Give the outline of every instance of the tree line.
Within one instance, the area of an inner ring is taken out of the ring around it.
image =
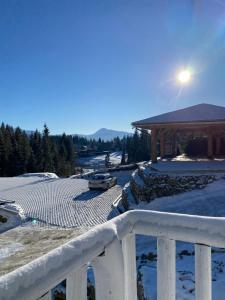
[[[82,148],[84,146],[97,151],[122,151],[122,164],[135,162],[149,160],[150,156],[150,136],[144,129],[141,132],[135,131],[134,135],[125,137],[121,139],[117,137],[110,141],[104,141],[100,139],[96,140],[89,140],[83,137],[77,136],[73,136],[64,134],[55,136],[50,135],[47,125],[44,125],[43,131],[41,132],[37,130],[30,134],[18,127],[14,129],[12,126],[2,123],[0,127],[0,176],[15,176],[26,173],[39,172],[53,172],[60,176],[68,176],[75,173],[75,159],[77,150]]]
[[[0,176],[15,176],[29,172],[54,172],[60,176],[67,176],[74,172],[74,154],[75,152],[72,137],[64,134],[56,138],[51,137],[47,126],[45,125],[42,133],[37,130],[30,135],[18,127],[16,128],[2,123],[0,129]]]
[[[150,160],[150,153],[151,137],[147,130],[143,129],[141,131],[135,130],[134,134],[135,135],[126,137],[125,141],[125,145],[122,150],[122,161],[120,162],[124,163],[124,159],[123,158],[126,152],[127,154],[127,163],[133,163],[142,161],[146,161]]]
[[[84,137],[78,136],[73,136],[73,140],[76,150],[81,149],[85,146],[90,149],[101,152],[102,151],[111,151],[109,152],[118,151],[122,151],[122,156],[121,163],[123,164],[128,163],[132,163],[149,160],[150,158],[150,135],[147,130],[142,129],[141,131],[135,130],[134,134],[129,136],[124,136],[121,140],[118,136],[110,141],[105,141],[99,138],[98,140],[88,139]]]

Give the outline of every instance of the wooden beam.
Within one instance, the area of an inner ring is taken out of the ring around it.
[[[176,134],[177,130],[172,130],[171,136],[172,140],[172,156],[175,157],[176,157],[177,151],[176,152],[177,148],[176,150],[177,146],[176,139]]]
[[[160,153],[161,159],[164,158],[165,154],[165,134],[164,130],[161,130],[160,133]]]
[[[154,164],[155,163],[157,162],[157,129],[155,128],[154,127],[151,131],[151,160]]]

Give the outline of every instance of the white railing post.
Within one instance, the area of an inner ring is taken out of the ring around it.
[[[175,300],[176,292],[175,288],[176,276],[176,266],[175,262],[176,256],[175,245],[175,241],[164,238],[158,238],[157,243],[157,300]]]
[[[127,300],[131,300],[129,299],[136,300],[137,298],[137,282],[136,261],[136,247],[135,234],[128,234],[122,241],[122,245],[124,264],[124,273],[125,279],[124,277],[125,284],[124,288],[125,292],[125,295],[124,299]]]
[[[96,300],[124,300],[124,268],[123,261],[122,246],[118,240],[114,240],[111,244],[106,247],[104,254],[103,254],[91,262],[91,264],[93,267],[95,279],[95,290]]]
[[[200,245],[196,244],[195,247],[195,290],[196,300],[211,300],[212,298],[212,292],[211,271],[211,247],[204,245]]]
[[[77,270],[70,274],[69,275],[66,280],[66,299],[69,300],[87,300],[87,267],[85,266]]]

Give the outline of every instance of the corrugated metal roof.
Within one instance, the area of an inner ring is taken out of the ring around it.
[[[138,127],[138,125],[148,125],[170,123],[177,123],[204,122],[225,121],[225,107],[209,104],[201,103],[203,104],[200,104],[189,107],[171,112],[166,113],[156,116],[137,121],[132,123],[132,125]]]

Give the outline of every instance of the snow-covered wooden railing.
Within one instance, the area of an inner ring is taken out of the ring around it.
[[[136,277],[136,265],[135,234],[151,235],[157,237],[157,283],[158,281],[157,300],[175,300],[175,289],[176,259],[175,240],[190,242],[195,244],[195,284],[197,300],[211,300],[211,246],[225,248],[225,218],[219,218],[205,217],[137,210],[128,212],[92,229],[86,233],[72,240],[56,249],[24,266],[0,278],[0,300],[12,299],[35,300],[45,295],[42,299],[51,299],[49,291],[61,281],[67,278],[67,300],[87,300],[87,266],[90,262],[94,269],[96,293],[96,300],[137,300]]]

